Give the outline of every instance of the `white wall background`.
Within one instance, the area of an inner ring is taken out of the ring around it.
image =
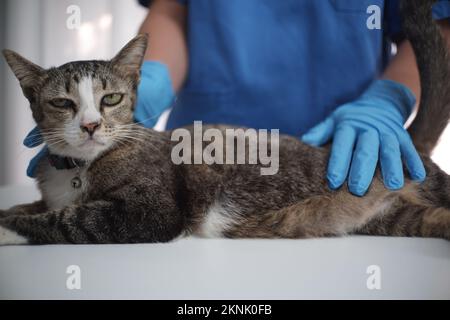
[[[0,49],[6,48],[14,50],[36,63],[44,67],[60,65],[71,60],[98,59],[109,59],[128,41],[137,33],[138,29],[146,14],[147,9],[139,6],[136,0],[0,0]],[[23,96],[17,81],[1,56],[0,63],[0,185],[11,184],[29,184],[34,182],[26,176],[25,170],[29,160],[35,154],[36,150],[29,150],[22,145],[22,140],[30,129],[34,127],[27,101]],[[79,29],[68,29],[66,22],[70,15],[65,12],[70,5],[77,5],[81,11],[81,24]]]
[[[439,144],[434,151],[432,158],[441,168],[449,174],[450,174],[450,126],[447,126],[447,128],[442,137]]]
[[[105,59],[112,57],[121,47],[137,33],[138,28],[146,13],[146,9],[139,6],[135,0],[0,0],[0,49],[7,48],[15,50],[36,63],[46,67],[62,64],[72,60],[92,59],[96,58]],[[37,151],[25,148],[21,143],[27,133],[34,125],[26,99],[22,95],[18,82],[6,66],[4,60],[0,57],[0,185],[11,184],[30,184],[34,181],[26,177],[25,170],[28,162]],[[450,128],[448,128],[439,146],[435,151],[434,159],[443,169],[450,173]],[[81,25],[79,29],[72,30],[66,27],[66,22],[69,16],[66,12],[70,5],[77,5],[81,11]]]

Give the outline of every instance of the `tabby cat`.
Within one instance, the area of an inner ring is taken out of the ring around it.
[[[169,132],[156,132],[133,123],[133,114],[140,69],[147,43],[147,36],[139,35],[129,43],[111,61],[78,61],[45,70],[11,51],[4,51],[7,62],[19,80],[24,94],[29,101],[34,118],[50,151],[50,155],[39,162],[37,179],[43,200],[0,211],[0,244],[121,243],[164,242],[185,235],[238,238],[250,237],[269,238],[296,238],[338,236],[352,233],[375,235],[433,237],[450,239],[450,177],[438,168],[429,156],[450,118],[449,57],[444,40],[431,16],[432,1],[409,0],[402,3],[405,31],[414,48],[420,71],[422,91],[419,113],[409,130],[427,170],[426,182],[419,184],[407,179],[403,189],[396,191],[386,190],[378,171],[366,197],[355,197],[344,187],[336,191],[329,190],[325,179],[329,148],[316,148],[304,144],[295,137],[281,136],[279,142],[279,172],[274,175],[260,175],[261,165],[200,165],[172,164],[171,151],[174,145]],[[222,131],[226,126],[215,126]]]

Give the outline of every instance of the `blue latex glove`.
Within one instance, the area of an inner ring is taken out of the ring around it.
[[[317,146],[322,145],[333,139],[331,153],[328,166],[327,179],[330,188],[337,189],[348,179],[349,192],[362,197],[367,192],[374,175],[379,159],[385,187],[393,190],[400,189],[404,184],[404,179],[402,159],[405,163],[412,179],[418,181],[423,181],[426,176],[425,169],[408,133],[403,126],[412,111],[415,104],[415,98],[411,91],[403,85],[389,80],[376,80],[360,98],[353,102],[341,106],[332,113],[329,117],[307,132],[301,139],[306,143]]]
[[[31,148],[37,147],[38,146],[43,143],[43,140],[39,130],[36,126],[27,136],[24,140],[23,143],[26,147]],[[31,178],[35,178],[35,171],[37,166],[41,159],[48,155],[48,149],[45,145],[34,158],[33,157],[29,164],[27,168],[27,176]]]
[[[156,123],[159,117],[165,110],[169,108],[173,101],[175,96],[172,88],[172,84],[167,66],[159,62],[153,61],[146,61],[142,64],[141,71],[141,80],[138,88],[136,108],[134,114],[136,122],[147,127],[153,127]],[[27,136],[24,141],[24,145],[30,148],[36,147],[44,142],[37,127],[35,127]],[[27,169],[27,176],[34,178],[37,165],[42,158],[48,155],[48,149],[45,145],[42,149],[30,162]]]
[[[138,90],[136,108],[134,114],[136,122],[140,123],[146,127],[153,127],[156,123],[159,117],[164,111],[170,107],[173,102],[175,97],[172,86],[169,71],[166,65],[155,61],[145,61],[141,68],[141,81]]]

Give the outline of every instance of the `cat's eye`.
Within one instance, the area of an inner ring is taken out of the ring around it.
[[[118,104],[122,101],[123,97],[123,94],[113,93],[114,94],[109,94],[104,96],[102,99],[101,104],[107,106],[114,106]]]
[[[55,107],[60,108],[73,108],[75,104],[74,103],[72,100],[63,98],[58,98],[51,100],[49,103]]]

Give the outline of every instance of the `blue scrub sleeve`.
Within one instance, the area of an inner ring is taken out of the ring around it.
[[[434,4],[432,14],[433,12],[433,18],[437,20],[448,19],[450,16],[450,1],[448,0],[442,0]]]
[[[402,29],[402,23],[400,13],[400,0],[385,0],[384,22],[385,24],[384,29],[385,35],[390,39],[395,42],[399,42],[404,39],[404,35]]]
[[[149,7],[153,0],[138,0],[139,4],[140,4],[145,7]],[[177,0],[180,4],[184,4],[183,5],[187,3],[187,0]]]

